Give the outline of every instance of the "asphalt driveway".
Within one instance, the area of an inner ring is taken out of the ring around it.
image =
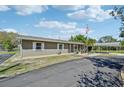
[[[8,59],[14,55],[15,54],[0,54],[0,64],[4,62]]]
[[[124,57],[120,57],[115,56],[117,57],[88,57],[83,59],[72,61],[54,65],[44,68],[27,73],[20,75],[16,76],[16,77],[5,80],[1,80],[0,82],[0,86],[3,87],[72,87],[70,86],[77,87],[92,87],[90,86],[99,87],[110,87],[108,86],[114,87],[118,87],[122,86],[122,82],[119,75],[120,70],[124,64]]]

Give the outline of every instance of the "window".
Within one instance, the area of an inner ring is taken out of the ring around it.
[[[36,43],[36,49],[42,49],[41,43]]]
[[[36,49],[40,50],[44,50],[44,43],[42,42],[33,42],[33,47],[32,45],[33,49],[34,50],[38,50]]]
[[[58,44],[57,47],[58,50],[63,50],[64,48],[64,44]]]
[[[59,44],[59,49],[62,50],[63,49],[63,45],[61,44]]]

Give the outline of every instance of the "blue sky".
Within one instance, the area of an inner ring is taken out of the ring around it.
[[[88,37],[92,37],[93,38],[98,39],[102,36],[108,35],[112,35],[113,37],[118,38],[119,34],[120,20],[116,20],[111,17],[108,13],[113,9],[113,6],[83,6],[85,5],[79,6],[72,5],[72,6],[63,5],[65,6],[60,5],[62,6],[0,6],[0,28],[1,28],[9,32],[11,31],[16,32],[22,34],[34,36],[45,37],[52,38],[56,38],[68,40],[69,39],[71,35],[81,34],[85,34],[85,30],[87,23],[89,26],[90,31],[88,33]]]

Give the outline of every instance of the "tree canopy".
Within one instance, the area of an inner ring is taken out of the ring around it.
[[[122,38],[124,37],[124,31],[121,31],[120,35],[118,36]]]
[[[124,38],[124,6],[115,6],[113,10],[113,11],[110,12],[110,16],[111,15],[116,19],[120,19],[121,21],[121,25],[119,29],[121,33],[120,33],[119,37],[120,37]]]
[[[16,46],[17,48],[17,39],[16,38],[17,34],[12,32],[8,32],[2,31],[4,32],[0,31],[0,44],[2,44],[3,48],[6,50],[10,51],[14,49]]]
[[[80,42],[84,43],[88,45],[93,45],[96,41],[96,40],[91,38],[87,38],[86,36],[79,34],[80,35],[70,36],[72,37],[68,40],[71,41],[76,42]]]
[[[104,36],[102,37],[97,41],[100,43],[105,43],[112,42],[116,42],[118,40],[116,39],[111,36]]]
[[[85,43],[86,41],[86,37],[84,35],[78,34],[80,35],[72,36],[71,37],[69,40],[70,41],[78,42],[82,42]]]

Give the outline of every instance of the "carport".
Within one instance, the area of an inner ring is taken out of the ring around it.
[[[122,50],[122,48],[120,42],[112,42],[108,43],[95,43],[93,47],[93,51],[94,51],[98,52],[98,51],[95,50],[99,50],[99,52],[100,52],[104,52],[105,49],[105,52],[117,51],[118,51],[118,52]]]

